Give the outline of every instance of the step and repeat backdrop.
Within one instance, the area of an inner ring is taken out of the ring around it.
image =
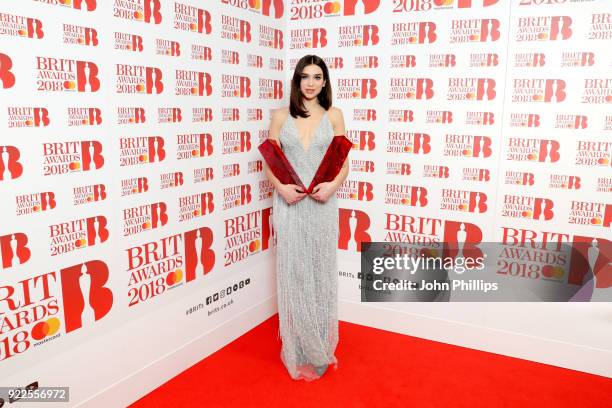
[[[39,386],[72,385],[72,401],[79,401],[149,364],[148,349],[153,349],[157,359],[274,294],[272,268],[261,263],[272,250],[270,185],[264,182],[262,162],[256,147],[267,135],[271,110],[282,105],[285,74],[285,7],[281,1],[50,0],[12,1],[0,4],[0,192],[2,213],[0,227],[0,369],[3,386],[24,386],[38,380]],[[120,351],[111,358],[91,347],[90,354],[101,356],[89,364],[106,367],[109,361],[124,360],[114,372],[99,374],[96,382],[88,381],[78,360],[69,355],[92,340],[121,332]],[[131,330],[129,323],[150,315],[158,335]],[[65,353],[61,363],[48,361]],[[137,355],[144,361],[125,364]]]
[[[343,109],[349,137],[355,145],[350,155],[350,175],[337,194],[342,199],[339,232],[341,297],[359,301],[358,253],[363,241],[400,242],[439,256],[445,243],[463,247],[463,253],[478,254],[480,244],[495,243],[496,253],[488,259],[498,278],[529,284],[536,281],[581,285],[595,274],[595,289],[612,288],[612,75],[612,57],[606,49],[612,38],[612,2],[563,0],[368,0],[339,2],[317,1],[291,2],[287,39],[290,73],[303,53],[322,55],[330,70],[335,104]]]

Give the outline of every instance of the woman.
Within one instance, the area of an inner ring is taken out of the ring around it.
[[[330,363],[337,369],[337,360],[334,353],[338,340],[337,295],[337,267],[336,254],[338,231],[338,209],[336,191],[348,175],[348,157],[334,181],[319,183],[309,195],[294,184],[281,184],[266,165],[265,172],[274,187],[273,202],[273,222],[276,238],[277,293],[278,297],[279,329],[282,340],[281,359],[293,379],[313,380],[323,375]],[[303,183],[309,185],[334,135],[346,134],[342,110],[331,106],[332,94],[328,70],[323,60],[315,55],[307,55],[298,61],[291,84],[290,106],[275,111],[272,116],[269,137],[278,143]]]

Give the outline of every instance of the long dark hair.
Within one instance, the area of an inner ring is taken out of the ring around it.
[[[321,91],[317,96],[320,105],[327,111],[332,106],[332,92],[328,69],[323,59],[315,55],[306,55],[299,60],[296,66],[291,83],[290,105],[289,110],[292,117],[296,117],[299,116],[304,118],[309,116],[303,104],[303,95],[300,88],[302,72],[306,66],[314,64],[321,68],[325,82],[325,85]]]

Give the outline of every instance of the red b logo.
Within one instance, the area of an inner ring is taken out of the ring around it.
[[[27,246],[28,238],[24,233],[12,233],[4,236],[0,236],[0,252],[2,263],[2,268],[5,269],[27,262],[30,258],[31,252]]]
[[[20,153],[16,147],[12,146],[0,146],[0,181],[5,181],[18,178],[23,172],[23,166],[19,163]]]
[[[11,88],[15,83],[15,76],[10,70],[12,67],[12,61],[10,57],[6,54],[0,53],[0,82],[2,82],[2,86],[4,89]]]

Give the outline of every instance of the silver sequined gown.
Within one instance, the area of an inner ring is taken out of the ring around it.
[[[336,370],[337,360],[334,354],[338,341],[337,294],[337,270],[338,206],[335,193],[325,204],[307,196],[291,206],[274,189],[273,198],[273,224],[276,236],[276,259],[279,330],[282,340],[281,359],[293,379],[313,380],[319,377],[314,367],[330,364]],[[331,123],[325,111],[307,152],[299,140],[294,118],[289,114],[281,129],[279,137],[283,151],[304,184],[308,187],[334,135]]]

